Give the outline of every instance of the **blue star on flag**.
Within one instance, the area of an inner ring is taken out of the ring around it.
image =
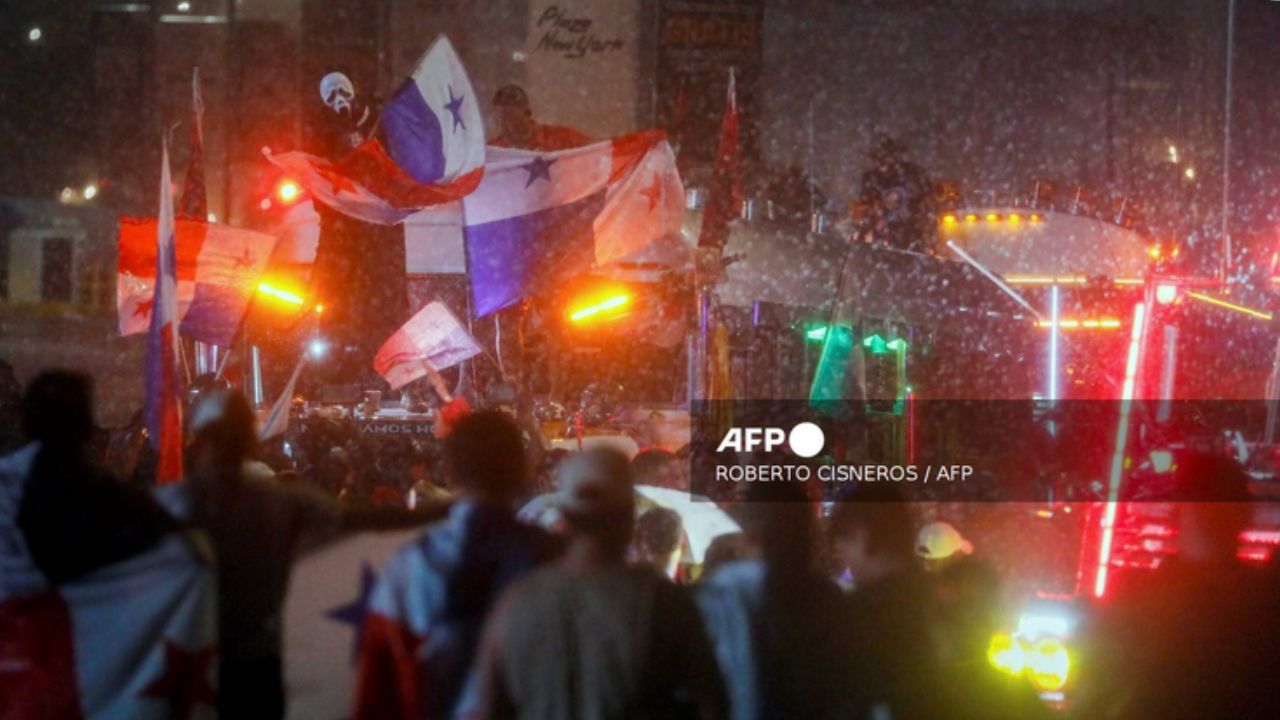
[[[351,626],[354,631],[354,636],[352,654],[353,662],[359,654],[361,637],[361,631],[371,598],[372,590],[377,578],[376,574],[368,563],[364,562],[361,567],[360,580],[360,586],[357,597],[347,604],[336,607],[326,611],[325,616],[334,621],[342,624]]]
[[[539,179],[543,179],[550,183],[550,176],[549,169],[555,160],[549,160],[541,156],[536,156],[528,163],[520,167],[530,174],[529,175],[525,187],[526,189],[532,185],[535,180]]]
[[[466,126],[462,119],[460,112],[464,97],[461,96],[455,97],[451,85],[448,86],[449,102],[444,106],[452,113],[453,123],[453,132],[457,130],[460,125],[466,131]]]

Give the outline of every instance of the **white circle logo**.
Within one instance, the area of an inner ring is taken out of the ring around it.
[[[796,455],[805,458],[811,458],[819,454],[823,449],[825,442],[825,436],[820,427],[811,422],[802,422],[793,427],[789,435],[788,441],[791,449]]]

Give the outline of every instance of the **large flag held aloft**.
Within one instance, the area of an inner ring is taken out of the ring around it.
[[[181,321],[179,329],[181,335],[217,345],[230,346],[277,242],[275,236],[194,220],[177,220],[174,226],[177,318]],[[118,254],[117,299],[120,333],[126,335],[143,332],[149,327],[154,305],[154,275],[156,264],[156,237],[159,230],[156,218],[125,218],[120,221]]]
[[[436,370],[446,369],[480,353],[482,349],[445,305],[437,301],[426,305],[384,343],[374,359],[374,368],[387,380],[393,391]]]
[[[169,169],[168,148],[167,142],[163,149],[156,243],[155,281],[147,347],[145,382],[145,414],[151,442],[158,454],[155,481],[160,485],[182,480],[183,423],[181,417],[182,395],[178,367],[179,362],[175,230],[174,210]]]
[[[484,130],[478,100],[462,64],[448,39],[441,35],[433,42],[412,73],[383,108],[379,122],[386,135],[389,149],[374,136],[341,157],[331,160],[300,152],[268,154],[268,159],[306,187],[316,199],[349,216],[371,223],[396,224],[423,208],[455,201],[472,192],[480,182],[485,162]]]
[[[491,147],[480,187],[463,200],[466,244],[475,315],[484,316],[551,287],[584,270],[621,261],[687,261],[688,248],[681,235],[685,196],[671,149],[663,132],[647,131],[564,151],[543,153]]]

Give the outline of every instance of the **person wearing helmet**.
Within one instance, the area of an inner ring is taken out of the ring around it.
[[[254,413],[242,394],[218,389],[205,394],[194,407],[188,426],[192,440],[186,456],[192,505],[190,523],[207,534],[215,552],[218,575],[220,651],[218,705],[220,716],[243,718],[283,718],[284,702],[281,638],[283,605],[293,563],[302,553],[344,533],[366,530],[391,530],[418,525],[447,514],[448,504],[432,504],[413,511],[384,507],[347,506],[300,486],[276,483],[267,467],[252,460],[257,443]]]
[[[960,559],[973,554],[973,545],[950,523],[938,521],[925,524],[916,535],[916,555],[920,558],[925,569],[936,572]]]

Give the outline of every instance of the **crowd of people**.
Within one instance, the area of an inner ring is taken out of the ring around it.
[[[1005,615],[1001,579],[972,544],[947,523],[924,523],[892,485],[864,485],[825,514],[803,484],[755,483],[729,509],[742,531],[717,537],[698,567],[683,561],[684,532],[680,513],[639,503],[636,484],[679,485],[681,464],[674,455],[651,449],[633,458],[610,448],[532,457],[516,420],[499,410],[477,410],[455,420],[443,441],[443,486],[412,508],[337,498],[295,478],[289,481],[262,459],[251,408],[238,392],[216,389],[197,399],[187,416],[186,485],[191,512],[175,516],[142,487],[116,478],[92,453],[92,383],[74,372],[46,372],[28,384],[18,401],[26,452],[34,452],[16,521],[36,568],[56,587],[145,550],[179,525],[208,539],[218,579],[218,709],[224,718],[280,718],[286,713],[281,626],[291,567],[307,550],[348,533],[424,526],[414,551],[429,547],[427,563],[394,565],[374,588],[374,604],[414,595],[396,627],[366,620],[354,704],[355,718],[1037,718],[1052,714],[1026,679],[998,671],[988,660],[988,643]],[[1174,562],[1117,589],[1086,623],[1068,711],[1087,718],[1280,717],[1268,679],[1280,646],[1275,573],[1236,562],[1235,539],[1247,521],[1245,475],[1227,460],[1192,458],[1183,463],[1189,492],[1220,500],[1233,488],[1241,502],[1187,504],[1181,514],[1181,553]],[[516,511],[539,492],[556,519],[540,527]]]

